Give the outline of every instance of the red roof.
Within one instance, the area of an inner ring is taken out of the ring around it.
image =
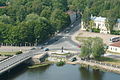
[[[112,43],[114,44],[110,44],[110,46],[119,47],[120,47],[120,41],[116,42]]]
[[[70,10],[66,12],[68,13],[67,14],[71,15],[72,14],[76,14],[76,12]]]
[[[5,8],[7,6],[0,6],[0,8]]]

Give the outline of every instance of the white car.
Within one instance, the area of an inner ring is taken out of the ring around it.
[[[73,27],[73,25],[70,26]]]
[[[69,31],[66,31],[67,34]]]
[[[43,44],[47,45],[49,43],[47,42]]]

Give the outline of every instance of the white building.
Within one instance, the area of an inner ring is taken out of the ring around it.
[[[108,51],[111,52],[116,53],[120,53],[120,41],[118,42],[114,42],[114,43],[109,45]]]
[[[91,28],[99,28],[100,29],[100,33],[104,33],[105,34],[110,33],[110,31],[111,30],[107,29],[106,24],[106,18],[104,17],[99,17],[91,16],[91,20],[93,20],[94,24],[95,25]],[[115,25],[113,29],[116,30],[120,30],[120,19],[118,19],[117,22],[117,24]],[[81,22],[81,30],[86,30],[83,24],[83,22]]]
[[[77,16],[76,12],[70,10],[68,11],[67,12],[67,13],[70,17],[71,23],[74,23],[76,20]]]

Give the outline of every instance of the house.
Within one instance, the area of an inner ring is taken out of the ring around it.
[[[106,18],[104,17],[99,16],[101,17],[92,16],[91,14],[91,19],[94,23],[93,22],[94,26],[93,24],[92,28],[97,28],[95,29],[99,28],[100,29],[100,33],[104,33],[105,34],[110,33],[110,31],[111,30],[107,29],[106,24]],[[113,29],[114,30],[120,30],[120,19],[118,19],[116,24]],[[84,26],[83,22],[81,22],[81,30],[86,30],[86,28]]]
[[[108,50],[110,52],[115,53],[119,53],[120,55],[120,41],[116,42],[115,42],[109,45]]]
[[[70,17],[71,23],[74,23],[76,21],[77,17],[77,16],[76,12],[70,10],[68,11],[67,12],[67,13]]]

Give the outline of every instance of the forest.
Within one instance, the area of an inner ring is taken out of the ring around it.
[[[60,31],[62,30],[70,24],[70,18],[68,14],[66,14],[66,12],[68,9],[68,7],[67,0],[49,0],[51,1],[45,0],[12,0],[4,2],[4,0],[1,4],[10,2],[7,4],[5,8],[1,8],[0,11],[0,43],[16,44],[20,44],[23,45],[26,43],[32,44],[38,42],[36,43],[40,43],[46,40],[52,36],[54,36],[54,34],[56,31]]]
[[[18,44],[31,43],[35,43],[37,39],[38,44],[45,40],[53,36],[56,31],[60,31],[67,27],[70,23],[70,19],[68,14],[66,14],[66,11],[71,10],[77,12],[79,11],[83,21],[87,24],[89,24],[91,14],[95,16],[99,16],[106,17],[108,20],[109,25],[112,27],[116,22],[119,17],[120,19],[120,0],[0,0],[0,6],[7,6],[4,8],[0,8],[0,43]]]

